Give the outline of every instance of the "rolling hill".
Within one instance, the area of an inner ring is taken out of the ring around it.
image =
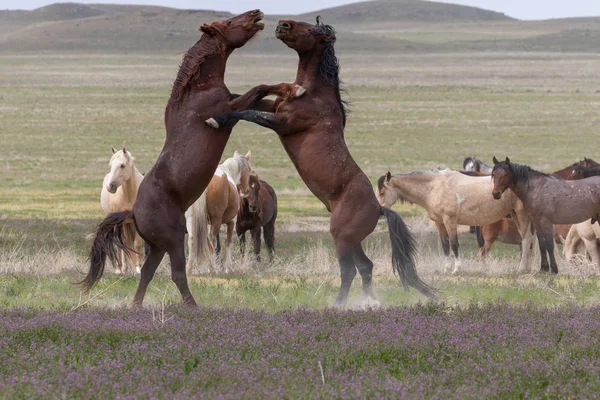
[[[472,7],[418,0],[376,0],[345,5],[295,16],[266,16],[266,28],[244,52],[286,52],[285,47],[271,35],[280,18],[298,19],[312,22],[317,15],[321,15],[324,21],[335,26],[338,32],[338,48],[343,51],[370,52],[392,51],[413,53],[481,51],[523,51],[600,52],[600,18],[584,18],[541,21],[519,21],[497,12]],[[142,52],[177,53],[185,50],[199,38],[198,26],[202,23],[228,18],[231,13],[208,10],[182,10],[165,7],[97,4],[57,3],[30,11],[0,11],[0,51],[12,53],[29,52]]]

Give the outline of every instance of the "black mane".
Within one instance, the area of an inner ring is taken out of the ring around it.
[[[316,22],[316,27],[313,31],[314,34],[329,37],[330,40],[327,41],[318,67],[319,72],[319,76],[323,78],[326,82],[335,88],[336,96],[340,106],[343,116],[343,126],[345,127],[346,123],[346,119],[348,112],[348,101],[342,100],[341,95],[342,90],[341,87],[342,82],[339,77],[340,65],[335,53],[334,45],[336,41],[335,30],[331,25],[326,25],[321,22],[321,17],[317,15]]]
[[[512,175],[513,182],[515,185],[519,183],[529,183],[530,178],[533,176],[541,176],[549,178],[555,178],[551,175],[533,169],[529,166],[511,162],[507,164]],[[498,166],[502,164],[506,165],[506,161],[502,161],[502,162],[495,165],[494,170]]]
[[[384,186],[384,180],[386,179],[386,175],[382,175],[378,180],[377,185],[380,192],[382,190]]]

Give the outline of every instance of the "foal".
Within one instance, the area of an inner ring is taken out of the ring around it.
[[[143,179],[143,175],[138,171],[134,164],[134,158],[128,150],[124,147],[118,151],[112,148],[112,156],[109,163],[110,171],[104,178],[101,194],[101,206],[106,214],[131,209],[137,197],[138,189]],[[119,251],[119,258],[114,266],[118,274],[126,273],[132,261],[135,268],[135,273],[140,273],[141,267],[142,239],[137,232],[134,223],[126,223],[123,229],[123,241],[126,246],[135,250],[127,254],[124,249]]]
[[[541,255],[541,270],[546,272],[550,270],[556,274],[558,270],[554,254],[553,224],[576,224],[591,218],[596,218],[600,210],[600,175],[575,181],[563,180],[547,174],[536,171],[527,166],[511,162],[507,156],[505,161],[499,162],[494,156],[494,166],[492,174],[493,187],[492,194],[495,199],[500,199],[503,193],[508,189],[516,194],[521,200],[537,234]],[[550,259],[549,266],[547,255]]]
[[[249,182],[249,195],[241,200],[236,223],[236,232],[239,239],[242,253],[245,253],[245,233],[249,230],[253,239],[254,251],[257,262],[261,261],[260,253],[261,241],[261,229],[263,231],[265,243],[268,249],[270,262],[273,262],[275,227],[275,223],[277,215],[277,199],[275,191],[267,182],[258,179],[258,176],[251,175]]]

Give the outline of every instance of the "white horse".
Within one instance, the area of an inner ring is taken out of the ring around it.
[[[209,270],[211,274],[215,274],[215,266],[218,262],[215,245],[220,228],[222,224],[227,224],[226,255],[225,272],[228,273],[232,264],[231,253],[231,245],[236,219],[240,206],[240,196],[247,197],[249,190],[249,180],[251,168],[251,154],[250,150],[244,157],[236,151],[232,157],[220,164],[206,189],[200,197],[186,212],[186,224],[188,235],[189,258],[186,267],[187,275],[190,277],[194,263],[201,259],[207,248],[210,252],[210,259]],[[210,238],[207,234],[208,225],[210,225]]]
[[[530,219],[525,212],[523,204],[513,192],[505,191],[500,200],[495,200],[491,194],[493,183],[489,177],[468,176],[450,169],[418,171],[406,174],[391,175],[390,171],[378,180],[377,197],[382,206],[389,207],[399,200],[417,204],[425,209],[438,230],[445,256],[450,256],[450,246],[455,256],[453,273],[457,272],[460,266],[457,225],[483,226],[500,220],[508,214],[511,214],[523,239],[522,244],[522,252],[519,270],[525,271],[533,238]]]
[[[598,246],[598,241],[600,238],[600,224],[596,223],[592,224],[590,219],[586,220],[587,221],[572,225],[566,237],[563,252],[566,259],[570,261],[576,253],[580,243],[583,241],[585,247],[597,269],[600,271],[600,252]]]
[[[113,154],[109,163],[110,171],[104,178],[100,201],[103,209],[106,214],[120,211],[131,210],[135,202],[140,184],[143,179],[143,175],[138,171],[134,164],[134,157],[124,148],[118,151],[112,148]],[[130,261],[133,261],[136,273],[140,273],[141,269],[142,239],[137,232],[133,222],[130,222],[124,228],[124,234],[123,241],[126,246],[136,251],[136,253],[131,252],[129,257],[123,250],[120,250],[120,265],[115,266],[117,274],[125,273],[129,266]]]

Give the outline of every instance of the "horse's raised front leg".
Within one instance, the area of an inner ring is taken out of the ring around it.
[[[295,84],[282,83],[275,85],[259,85],[251,89],[243,95],[237,96],[230,100],[228,103],[231,110],[235,112],[242,111],[254,106],[265,97],[270,95],[274,95],[284,99],[290,99],[297,98],[303,95],[305,91],[305,89],[298,85]]]
[[[213,128],[217,129],[224,125],[236,123],[240,120],[243,120],[255,123],[261,126],[277,131],[282,128],[287,124],[287,119],[274,113],[252,110],[247,110],[240,112],[234,112],[224,113],[212,118],[206,120],[206,123]]]

